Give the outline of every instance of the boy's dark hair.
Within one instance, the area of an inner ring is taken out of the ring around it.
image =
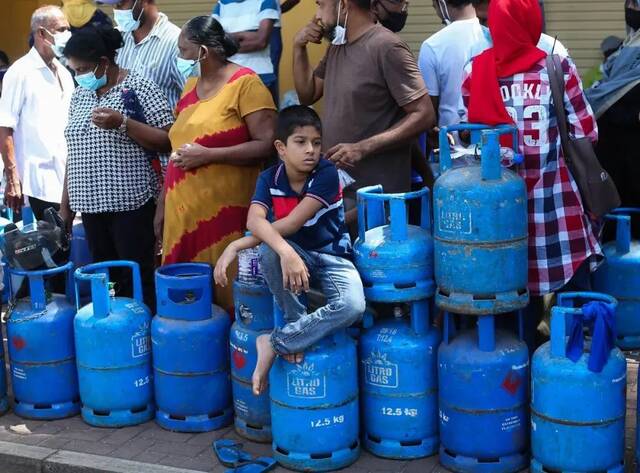
[[[458,8],[474,3],[472,0],[446,0],[446,2],[450,5]]]
[[[311,126],[317,129],[320,134],[322,134],[322,126],[321,121],[318,115],[312,108],[302,105],[295,105],[283,109],[279,114],[276,133],[276,138],[286,144],[288,138],[292,135],[297,128]]]

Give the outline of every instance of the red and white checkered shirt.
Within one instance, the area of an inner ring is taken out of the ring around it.
[[[568,282],[581,264],[589,257],[603,254],[590,221],[584,211],[577,186],[567,167],[562,155],[561,143],[548,75],[545,64],[546,59],[542,59],[531,71],[499,80],[501,93],[506,109],[518,127],[520,152],[525,156],[524,164],[519,166],[518,172],[525,180],[528,192],[529,236],[529,290],[534,295],[543,295],[560,289]],[[562,63],[565,79],[564,105],[567,112],[570,134],[577,138],[587,137],[595,143],[597,139],[597,124],[591,108],[585,97],[576,67],[570,59],[564,58]],[[464,105],[468,107],[471,85],[472,63],[466,69],[462,88]]]

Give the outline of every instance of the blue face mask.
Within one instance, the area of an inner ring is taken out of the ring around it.
[[[198,59],[194,60],[186,59],[179,57],[176,58],[176,62],[178,70],[182,76],[186,79],[193,77],[199,77],[201,73],[200,69],[200,65],[201,57],[199,51]]]
[[[136,30],[140,27],[140,21],[143,11],[141,11],[139,16],[136,20],[134,17],[133,12],[138,1],[136,0],[132,8],[128,10],[121,10],[115,9],[113,10],[115,22],[118,28],[121,32],[126,33],[132,32]]]
[[[83,88],[88,90],[95,91],[103,87],[107,84],[107,77],[106,70],[101,78],[97,78],[95,74],[99,66],[96,66],[96,69],[92,72],[80,75],[76,75],[75,79],[79,86]]]

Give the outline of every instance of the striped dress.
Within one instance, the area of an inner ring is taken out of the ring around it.
[[[223,251],[230,242],[242,236],[246,226],[247,213],[261,166],[240,166],[211,164],[186,172],[176,167],[170,162],[167,169],[166,179],[165,218],[163,241],[163,264],[183,262],[205,262],[214,265]],[[243,68],[237,71],[220,91],[212,97],[202,100],[197,96],[196,87],[197,79],[190,79],[177,106],[177,117],[169,135],[174,151],[186,144],[195,143],[211,148],[225,148],[250,141],[249,130],[243,118],[257,111],[275,108],[271,95],[255,73],[249,69]],[[217,304],[229,311],[233,305],[231,287],[216,289],[215,299]]]

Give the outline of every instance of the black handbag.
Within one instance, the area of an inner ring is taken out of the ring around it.
[[[576,183],[582,198],[582,202],[586,212],[596,219],[602,218],[613,209],[619,207],[621,203],[620,197],[614,182],[606,171],[602,167],[595,153],[592,142],[586,137],[577,139],[569,137],[566,112],[564,106],[564,96],[565,84],[561,58],[557,55],[548,55],[546,62],[555,110],[560,133],[564,159]]]

